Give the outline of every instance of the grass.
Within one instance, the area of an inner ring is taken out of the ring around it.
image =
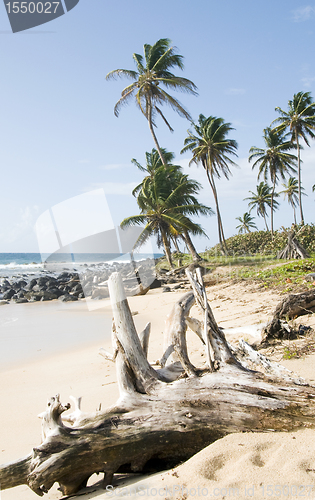
[[[283,261],[276,259],[276,255],[261,255],[223,256],[210,256],[208,251],[200,254],[204,260],[204,266],[209,268],[218,282],[222,280],[227,281],[245,281],[255,283],[266,289],[276,289],[284,293],[296,292],[297,293],[314,287],[314,282],[305,280],[306,275],[315,272],[315,254],[307,259]],[[173,254],[173,258],[175,267],[179,264],[183,266],[192,262],[191,256],[187,254]],[[170,269],[165,258],[161,258],[158,262],[157,267],[157,271],[162,268]]]

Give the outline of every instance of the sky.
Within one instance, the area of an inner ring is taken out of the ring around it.
[[[184,56],[184,72],[177,69],[173,72],[192,80],[198,87],[198,97],[172,92],[189,111],[195,122],[200,114],[220,116],[234,128],[229,137],[238,141],[238,168],[232,167],[232,178],[218,180],[217,188],[226,237],[236,234],[237,218],[249,209],[245,197],[257,189],[257,173],[247,161],[250,146],[264,147],[263,131],[277,116],[275,106],[287,109],[288,100],[298,91],[310,91],[315,98],[314,36],[315,32],[315,4],[296,0],[194,0],[161,0],[157,3],[144,0],[115,0],[80,0],[77,6],[65,15],[39,27],[12,34],[4,3],[0,5],[1,82],[0,103],[0,154],[1,176],[0,252],[39,252],[36,231],[38,221],[48,211],[60,209],[67,222],[66,208],[70,200],[82,196],[84,211],[93,213],[93,204],[85,203],[87,193],[103,189],[112,219],[117,226],[124,217],[140,213],[131,192],[144,176],[130,161],[134,157],[143,165],[146,153],[155,147],[146,120],[134,103],[122,108],[118,118],[114,116],[113,108],[128,80],[105,81],[106,73],[117,68],[135,69],[132,57],[133,52],[143,53],[143,43],[154,44],[159,38],[170,38],[180,54]],[[204,170],[196,166],[189,167],[190,154],[180,154],[190,123],[165,106],[163,110],[174,130],[172,134],[158,118],[156,133],[162,146],[175,153],[175,163],[183,166],[185,172],[202,184],[198,200],[214,209],[214,201]],[[302,153],[302,181],[306,195],[303,200],[306,222],[314,222],[315,195],[310,188],[315,182],[315,141],[310,148],[305,147]],[[209,237],[194,240],[199,251],[218,243],[216,217],[197,219]],[[293,218],[292,208],[280,196],[281,207],[275,214],[275,228],[291,225]],[[263,219],[255,217],[259,230],[264,228]],[[82,217],[82,210],[77,209],[77,218]],[[280,181],[278,191],[283,189]]]

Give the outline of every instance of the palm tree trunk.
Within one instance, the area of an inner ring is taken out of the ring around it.
[[[177,238],[178,237],[174,236],[172,237],[172,241],[177,252],[177,253],[181,253],[178,245]]]
[[[217,217],[218,227],[219,240],[221,248],[222,251],[225,256],[228,252],[224,235],[222,221],[219,206],[216,188],[215,185],[214,179],[208,168],[205,168],[206,170],[207,175],[209,183],[213,192],[214,197],[215,201]]]
[[[166,165],[166,163],[160,147],[156,136],[154,130],[152,120],[152,105],[150,101],[147,101],[148,113],[148,118],[147,116],[150,131],[151,131],[156,148],[158,152],[163,165]]]
[[[295,207],[293,204],[294,218],[294,224],[297,225],[296,216],[296,212]]]
[[[269,228],[268,227],[266,217],[264,213],[263,216],[266,227],[266,229],[269,233]]]
[[[296,129],[296,138],[298,157],[298,189],[299,203],[301,220],[301,224],[305,225],[304,224],[304,219],[302,207],[301,188],[301,170],[300,151],[300,147],[298,137],[298,133]]]
[[[163,244],[165,251],[166,258],[171,269],[173,269],[173,265],[172,260],[170,246],[168,238],[164,229],[161,229],[161,235]]]
[[[193,261],[198,261],[203,259],[200,256],[197,252],[194,246],[187,230],[186,230],[184,231],[183,232],[183,236],[187,245],[188,248],[193,258]]]
[[[273,182],[273,187],[271,197],[271,234],[273,239],[274,228],[273,223],[273,203],[274,199],[275,185],[275,180],[276,182],[275,178]]]

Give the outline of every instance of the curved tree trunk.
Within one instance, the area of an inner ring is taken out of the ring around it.
[[[206,171],[209,183],[213,192],[216,208],[218,226],[218,230],[219,240],[221,248],[223,254],[227,256],[228,252],[225,239],[223,230],[223,226],[220,212],[218,198],[215,184],[214,179],[212,174],[204,163],[204,167]]]
[[[274,201],[275,185],[276,180],[274,178],[273,183],[273,185],[271,197],[271,234],[273,239],[274,230],[274,226],[273,221],[274,221],[273,217],[274,213],[273,204]]]
[[[301,183],[301,169],[300,150],[299,139],[297,130],[295,131],[297,147],[298,157],[298,188],[299,204],[300,210],[301,224],[304,224],[304,218],[302,206],[302,202]]]
[[[269,233],[269,229],[267,223],[266,216],[267,215],[263,214],[264,221],[265,223],[266,229]]]
[[[190,253],[192,255],[193,261],[197,261],[202,260],[202,259],[196,250],[193,243],[187,230],[186,229],[183,233],[184,238]]]
[[[170,243],[166,233],[164,229],[161,229],[161,234],[163,245],[165,250],[165,254],[169,265],[171,269],[173,268],[173,264],[171,254]]]
[[[155,133],[154,131],[152,119],[152,105],[150,101],[147,101],[148,114],[147,118],[148,120],[149,128],[153,137],[154,142],[157,150],[158,152],[163,165],[166,165],[166,163],[162,152]]]
[[[61,404],[59,396],[51,398],[46,411],[42,415],[43,442],[26,457],[0,467],[0,482],[2,490],[26,483],[40,497],[57,481],[65,495],[75,494],[94,472],[104,472],[104,487],[111,483],[114,472],[143,471],[168,467],[188,458],[215,440],[233,432],[252,431],[286,431],[315,426],[314,389],[280,365],[269,361],[242,340],[238,349],[232,349],[216,322],[207,299],[200,271],[196,278],[187,273],[193,289],[177,302],[167,320],[164,335],[164,354],[160,361],[161,369],[155,369],[146,360],[149,326],[138,337],[119,273],[113,273],[109,280],[109,287],[114,316],[113,335],[114,354],[108,358],[115,360],[120,397],[116,404],[106,410],[88,414],[82,413],[79,399],[75,400],[75,411],[65,419],[61,416],[70,406]],[[187,324],[200,337],[205,349],[206,364],[199,369],[189,359],[186,341]],[[201,310],[203,322],[188,316],[194,302]],[[262,373],[247,368],[248,361],[260,367]]]

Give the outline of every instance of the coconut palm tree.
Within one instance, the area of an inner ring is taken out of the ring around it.
[[[139,170],[148,174],[142,181],[142,182],[135,187],[132,192],[133,196],[137,196],[142,187],[143,183],[148,177],[153,178],[155,173],[157,169],[163,165],[163,164],[158,151],[153,148],[151,152],[145,152],[146,160],[146,164],[147,165],[143,166],[135,159],[130,160]],[[172,160],[173,162],[175,156],[174,153],[168,151],[164,148],[160,148],[166,165],[172,165]],[[178,167],[180,170],[181,168],[179,165]]]
[[[232,155],[237,156],[236,150],[238,146],[236,141],[227,137],[232,128],[230,123],[226,123],[223,118],[211,116],[207,118],[200,113],[198,124],[194,124],[194,133],[188,130],[188,136],[184,142],[184,147],[181,151],[181,153],[192,151],[193,156],[189,164],[195,163],[203,166],[206,172],[208,180],[212,190],[215,202],[217,215],[219,239],[222,252],[226,255],[227,249],[224,234],[222,220],[220,212],[217,191],[215,183],[215,177],[220,178],[222,174],[228,179],[231,174],[230,166],[237,166],[228,155]]]
[[[294,166],[297,160],[296,156],[288,153],[288,151],[293,149],[294,145],[289,141],[286,140],[287,136],[282,132],[267,127],[264,131],[263,138],[267,149],[252,147],[250,149],[249,162],[254,161],[252,168],[259,167],[258,180],[262,174],[265,182],[267,181],[268,175],[272,183],[271,202],[271,232],[273,237],[273,215],[274,209],[275,187],[278,181],[279,176],[284,179],[286,173],[296,172]]]
[[[266,218],[268,216],[266,207],[271,208],[272,194],[272,189],[269,185],[262,180],[259,185],[256,186],[256,193],[249,191],[253,196],[243,199],[245,200],[249,200],[248,206],[250,207],[250,213],[252,209],[256,207],[257,213],[258,216],[262,216],[264,220],[267,232],[269,230]],[[273,199],[273,211],[277,208],[279,204],[275,199]],[[274,198],[275,198],[276,194],[274,192]]]
[[[161,166],[163,166],[161,159],[156,149],[152,149],[151,153],[146,152],[146,167],[143,167],[137,160],[133,159],[131,160],[141,171],[149,173],[136,188],[132,191],[133,196],[137,196],[146,182],[150,185],[150,182],[154,182],[154,178],[156,173]],[[164,181],[168,191],[175,188],[177,180],[176,175],[178,174],[182,177],[182,168],[178,165],[174,165],[171,163],[175,156],[174,153],[170,152],[163,148],[161,148],[162,153],[166,163],[167,170],[162,169],[165,175]],[[186,245],[194,260],[202,260],[198,254],[188,232],[186,230],[181,233],[172,229],[171,239],[177,251],[179,251],[177,240],[178,237],[182,237]],[[193,190],[199,191],[200,185],[194,181],[190,180]]]
[[[253,229],[257,229],[257,228],[256,224],[252,221],[256,218],[250,215],[250,213],[246,212],[245,212],[242,217],[237,217],[236,219],[241,223],[235,228],[239,230],[239,234],[246,233],[250,233],[252,228]]]
[[[172,261],[170,247],[170,242],[171,236],[188,233],[202,235],[206,235],[204,231],[199,224],[194,223],[189,216],[201,214],[208,215],[213,213],[211,209],[199,203],[195,196],[201,187],[199,183],[190,179],[176,168],[163,165],[156,170],[153,177],[148,177],[144,180],[142,188],[138,195],[137,200],[141,213],[138,215],[128,217],[122,221],[121,227],[126,227],[132,225],[145,225],[144,229],[138,239],[135,246],[139,247],[154,233],[158,239],[158,246],[163,245],[168,263],[172,268]]]
[[[294,215],[294,224],[297,224],[296,216],[296,212],[295,208],[298,206],[299,202],[299,195],[298,197],[299,191],[298,180],[294,177],[290,177],[287,182],[288,183],[283,183],[282,185],[285,189],[278,194],[284,194],[284,199],[288,198],[287,199],[288,203],[292,206]],[[303,187],[301,187],[301,191],[305,191]],[[301,193],[304,194],[305,196],[305,193]]]
[[[174,75],[170,70],[175,67],[183,70],[183,57],[176,53],[176,48],[171,46],[171,41],[166,38],[158,40],[154,45],[144,44],[144,57],[134,52],[133,57],[137,70],[116,69],[107,74],[106,79],[121,77],[128,77],[134,82],[122,90],[121,97],[116,104],[114,110],[115,115],[118,116],[121,106],[129,103],[130,100],[135,98],[136,103],[147,120],[156,148],[159,153],[162,163],[166,163],[154,130],[154,119],[157,114],[160,115],[170,130],[173,130],[161,110],[159,106],[167,104],[181,116],[191,121],[190,115],[177,99],[170,95],[163,87],[167,89],[177,90],[195,95],[197,95],[197,88],[193,82],[185,78]]]
[[[291,135],[291,142],[296,144],[298,160],[298,192],[301,222],[304,225],[304,218],[302,206],[301,172],[301,164],[300,153],[301,147],[300,142],[300,138],[304,139],[305,143],[310,146],[308,139],[308,137],[315,138],[314,129],[315,131],[315,104],[311,96],[310,92],[299,92],[293,95],[293,99],[288,101],[288,111],[284,111],[279,107],[274,108],[281,115],[272,123],[280,123],[275,129],[281,131],[289,130]]]

